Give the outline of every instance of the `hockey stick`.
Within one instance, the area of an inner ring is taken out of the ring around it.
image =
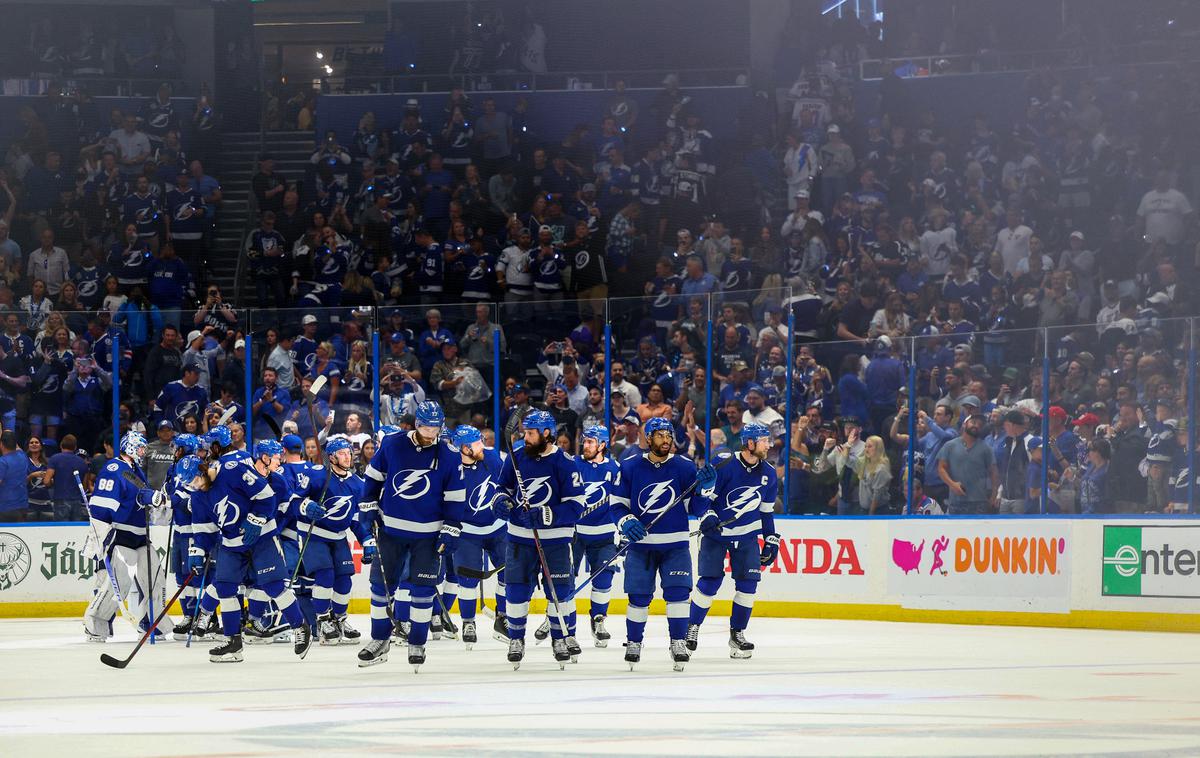
[[[195,629],[195,625],[200,613],[200,607],[207,578],[210,563],[206,556],[205,562],[200,584],[197,589],[196,604],[192,616],[185,644],[185,649],[190,649],[193,634]]]
[[[738,515],[721,521],[717,524],[718,529],[722,529],[727,526],[735,522],[735,521],[742,516]],[[689,533],[688,537],[694,537],[703,535],[703,531],[701,529],[697,529]]]
[[[316,419],[313,403],[317,397],[327,381],[325,375],[320,375],[310,386],[309,390],[303,393],[315,439],[318,437]],[[296,583],[303,561],[303,557],[312,538],[312,523],[301,547],[297,560],[297,566],[292,576],[292,583]],[[317,503],[322,503],[328,488],[332,472],[328,459],[322,451],[318,440],[317,448],[321,455],[326,473],[325,481]]]
[[[106,547],[99,538],[95,525],[89,513],[88,521],[96,544],[97,553],[101,557],[113,591],[122,615],[129,621],[136,631],[140,631],[137,620],[133,618],[127,604],[121,595],[118,582],[111,564]],[[78,473],[74,471],[74,477],[86,508],[88,506],[88,498]]]
[[[187,576],[173,597],[169,600],[139,641],[129,656],[122,660],[116,658],[105,653],[100,656],[101,662],[113,668],[124,669],[143,646],[147,640],[152,638],[158,624],[166,615],[169,608],[180,596],[185,588],[189,585],[197,573],[193,570]]]
[[[385,611],[390,622],[394,629],[395,625],[393,606],[395,590],[390,587],[383,560],[382,551],[376,555],[376,560],[378,560],[381,577],[383,581],[385,593],[388,595],[385,601]],[[379,542],[379,538],[378,521],[372,518],[372,533],[378,548]]]
[[[555,615],[560,627],[560,632],[565,640],[569,633],[558,597],[537,528],[533,526],[533,518],[530,518],[530,528],[533,535],[534,544],[545,581],[545,586],[549,599],[553,602]],[[526,495],[522,477],[514,454],[512,460],[517,484],[518,494],[521,499],[527,513],[531,510]]]
[[[485,571],[478,570],[467,567],[455,567],[456,573],[462,577],[481,580],[490,578],[505,568],[503,564],[492,569]]]
[[[568,602],[573,599],[597,577],[627,551],[634,543],[629,541],[624,547],[619,549],[598,568],[591,573],[580,585],[575,588],[567,599]],[[645,526],[647,533],[651,530],[658,521],[691,494],[699,484],[699,479],[696,479],[678,496],[667,507],[661,511]],[[734,459],[730,457],[714,468],[719,469],[726,465]]]

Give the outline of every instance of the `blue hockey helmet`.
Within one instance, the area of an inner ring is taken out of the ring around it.
[[[175,475],[177,485],[188,485],[199,475],[204,466],[200,458],[194,455],[187,455],[179,460],[175,466]]]
[[[549,412],[541,410],[534,410],[524,417],[522,423],[523,427],[527,430],[547,431],[552,433],[556,431],[557,425],[553,417]]]
[[[232,433],[228,426],[222,424],[212,427],[205,437],[206,443],[211,445],[215,443],[223,447],[228,447],[232,445]]]
[[[482,440],[482,435],[480,431],[474,427],[469,425],[460,425],[453,430],[452,436],[452,440],[455,447],[460,447],[473,444]]]
[[[279,442],[274,440],[266,439],[256,443],[254,447],[254,455],[256,459],[265,456],[282,455],[284,451],[283,445]]]
[[[172,443],[175,448],[183,450],[188,454],[192,454],[201,447],[201,441],[196,435],[188,433],[180,433],[173,438]]]
[[[129,431],[119,440],[120,454],[127,455],[136,459],[141,459],[144,455],[147,442],[145,438],[141,433],[134,431]]]
[[[771,433],[769,427],[763,424],[756,422],[751,422],[744,425],[740,433],[740,437],[743,444],[765,438],[770,439]]]
[[[287,451],[296,452],[303,451],[305,445],[304,441],[299,435],[293,434],[283,435],[281,442],[282,448]]]
[[[349,439],[342,437],[335,437],[327,441],[325,448],[325,453],[327,457],[331,457],[338,452],[345,450],[352,450],[353,446]]]
[[[433,427],[441,427],[445,422],[445,414],[443,410],[437,402],[427,400],[418,404],[415,411],[415,423],[418,426]]]
[[[592,439],[602,444],[608,444],[610,440],[610,435],[609,431],[606,427],[599,425],[591,425],[584,430],[582,435],[584,439]]]
[[[655,433],[659,431],[667,431],[673,435],[674,431],[670,421],[664,418],[658,417],[653,417],[646,422],[643,428],[647,440]]]
[[[382,442],[383,438],[403,431],[400,427],[393,425],[384,425],[379,428],[376,433],[376,442]]]

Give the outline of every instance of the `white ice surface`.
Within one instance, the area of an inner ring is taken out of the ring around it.
[[[754,619],[747,636],[758,645],[752,660],[730,660],[726,645],[727,619],[713,617],[704,627],[700,648],[683,674],[672,672],[666,649],[664,617],[651,617],[643,661],[632,674],[622,660],[623,618],[609,618],[615,645],[594,650],[584,629],[582,660],[560,672],[546,644],[529,646],[525,662],[515,673],[504,658],[505,647],[487,636],[469,653],[456,640],[430,642],[427,664],[415,675],[396,646],[386,665],[357,669],[354,646],[314,647],[305,661],[296,661],[288,645],[246,647],[244,664],[212,664],[206,658],[211,643],[166,643],[144,648],[125,671],[101,665],[102,651],[124,658],[133,645],[128,626],[106,645],[86,644],[76,620],[0,620],[0,756],[233,756],[402,754],[407,755],[626,755],[729,756],[870,755],[900,756],[1099,755],[1200,755],[1200,640],[1195,635],[818,620]],[[365,634],[369,620],[357,616],[353,621]]]

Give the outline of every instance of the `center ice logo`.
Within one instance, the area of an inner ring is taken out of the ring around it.
[[[0,534],[0,590],[10,589],[25,579],[31,567],[31,553],[25,542],[15,534],[5,532]]]
[[[399,472],[392,477],[391,483],[393,497],[411,500],[417,499],[423,496],[429,491],[431,484],[428,477],[429,469],[407,469]]]
[[[668,509],[675,500],[676,493],[670,482],[658,482],[645,487],[639,492],[637,500],[641,506],[643,515],[655,515]]]

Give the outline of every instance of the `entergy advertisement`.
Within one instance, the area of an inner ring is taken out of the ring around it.
[[[1109,525],[1104,525],[1101,594],[1108,596],[1179,598],[1200,598],[1200,525],[1157,526],[1141,525]]]
[[[890,559],[886,568],[888,592],[907,607],[932,608],[970,608],[980,610],[1065,612],[1069,611],[1071,540],[1069,526],[1063,522],[982,520],[912,519],[890,522]]]

